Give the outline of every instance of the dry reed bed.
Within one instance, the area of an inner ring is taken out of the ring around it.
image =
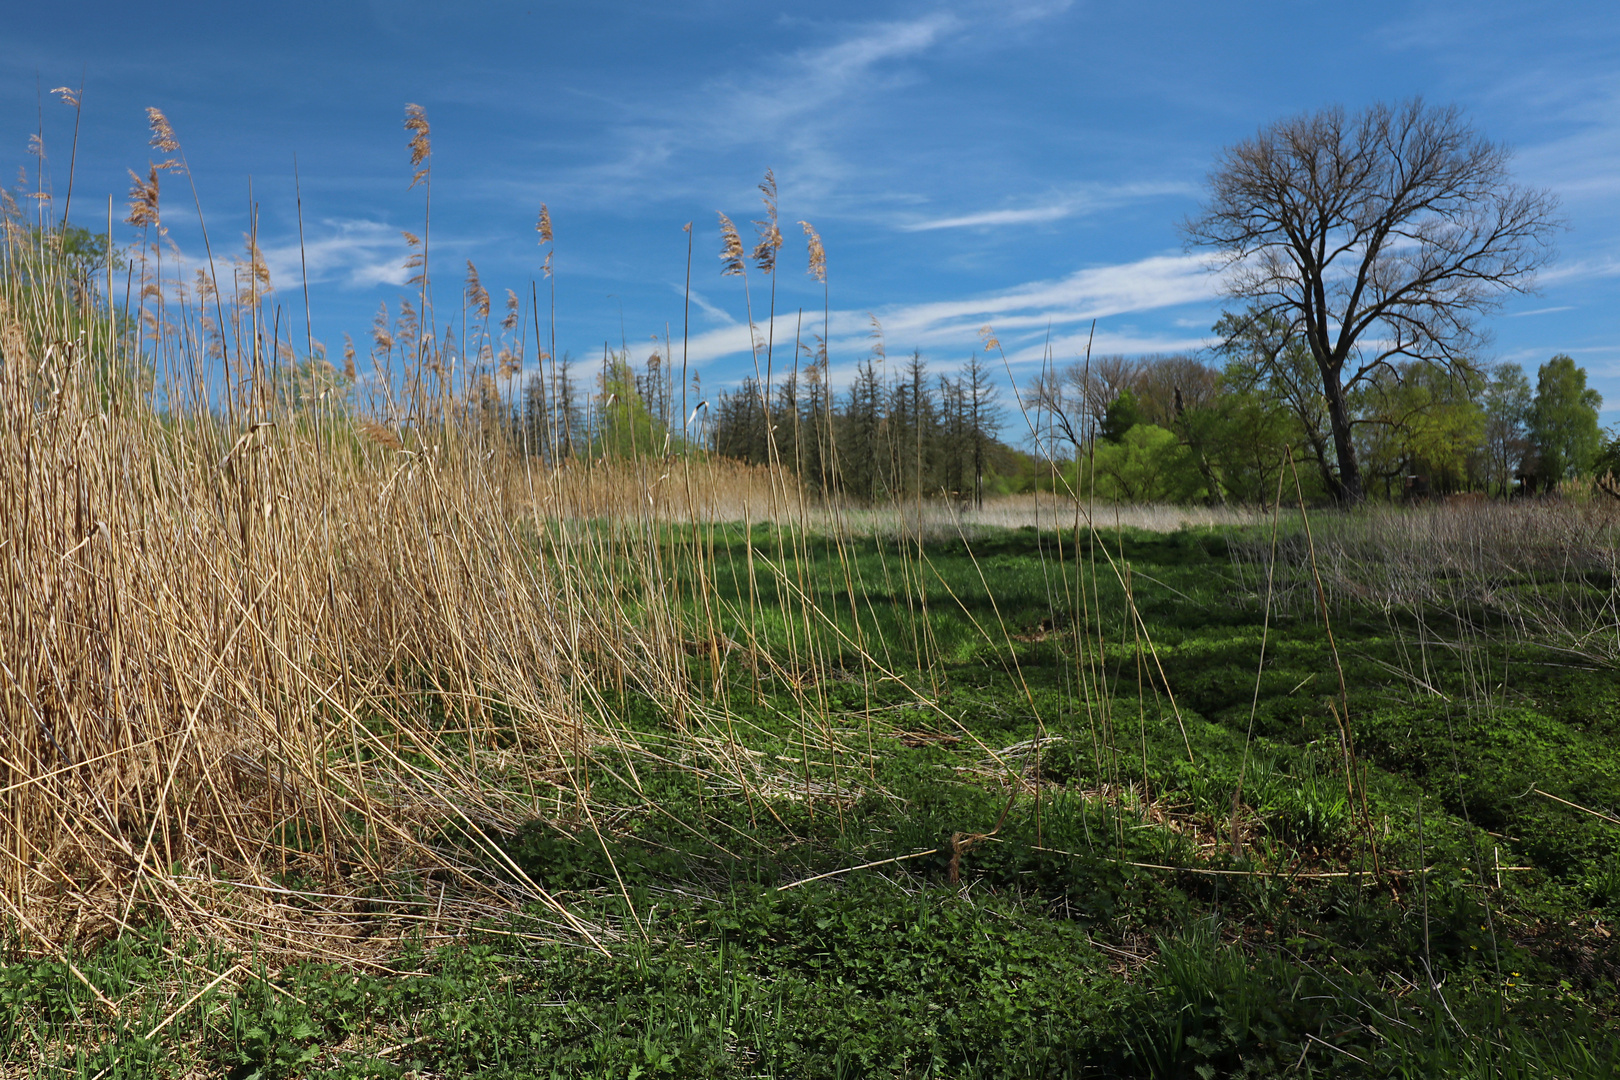
[[[710,519],[726,498],[769,502],[771,481],[724,464],[606,466],[538,475],[507,447],[468,443],[447,424],[432,438],[358,439],[349,424],[244,394],[235,424],[204,410],[162,415],[141,396],[108,386],[110,339],[95,346],[10,275],[0,316],[0,706],[8,722],[0,736],[0,915],[33,943],[90,942],[157,915],[183,931],[299,952],[348,954],[378,931],[353,915],[399,890],[400,873],[450,886],[452,903],[552,901],[513,865],[504,883],[468,869],[468,848],[494,858],[493,834],[583,796],[569,768],[580,752],[618,737],[586,717],[606,715],[601,687],[630,685],[667,703],[689,695],[672,569],[660,563],[653,521]],[[278,890],[287,873],[314,884],[325,906]],[[593,931],[551,903],[559,927],[589,937]],[[679,712],[703,720],[702,702],[684,702]],[[392,909],[407,929],[414,914],[408,902]],[[228,904],[212,883],[238,882]]]

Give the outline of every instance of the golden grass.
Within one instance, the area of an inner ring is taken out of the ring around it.
[[[500,439],[446,421],[402,430],[269,391],[284,348],[254,347],[235,369],[253,373],[225,415],[166,379],[161,412],[127,375],[124,359],[140,343],[179,350],[158,311],[142,340],[69,301],[42,237],[10,223],[0,307],[0,708],[9,721],[0,737],[0,915],[35,943],[89,942],[158,916],[180,931],[299,952],[349,954],[360,947],[359,897],[399,895],[400,873],[450,889],[450,909],[539,900],[570,935],[594,935],[513,865],[502,882],[468,868],[473,851],[500,864],[490,837],[546,812],[589,813],[571,765],[582,751],[616,736],[585,719],[600,714],[599,687],[630,684],[664,702],[687,694],[676,590],[644,522],[712,520],[768,506],[784,482],[728,462],[587,463],[544,472]],[[286,880],[308,881],[330,904],[287,906]],[[408,898],[390,909],[398,927],[416,925]],[[159,353],[171,372],[198,357]],[[641,568],[637,584],[616,573],[627,563]],[[142,289],[157,308],[165,291]]]

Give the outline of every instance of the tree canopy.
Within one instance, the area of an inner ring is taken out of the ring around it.
[[[1602,398],[1598,391],[1587,388],[1587,374],[1570,356],[1559,354],[1540,367],[1529,419],[1530,436],[1537,458],[1536,474],[1550,490],[1562,481],[1586,473],[1602,450],[1602,435],[1598,421]]]
[[[1535,272],[1550,256],[1558,203],[1549,192],[1515,186],[1508,173],[1509,150],[1480,136],[1454,107],[1433,107],[1416,98],[1396,105],[1375,104],[1351,116],[1339,106],[1277,121],[1223,152],[1209,178],[1209,196],[1201,212],[1182,226],[1189,246],[1213,248],[1230,293],[1305,342],[1320,386],[1338,466],[1330,482],[1339,500],[1353,504],[1365,494],[1347,394],[1401,360],[1470,368],[1483,336],[1475,320],[1508,293],[1531,289]]]

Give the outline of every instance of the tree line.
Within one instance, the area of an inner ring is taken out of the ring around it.
[[[999,437],[1005,417],[1000,392],[986,359],[976,353],[951,373],[935,374],[918,351],[894,365],[879,351],[860,362],[847,388],[833,386],[824,351],[773,380],[750,376],[705,398],[698,375],[684,385],[662,355],[655,351],[639,369],[622,353],[606,351],[598,369],[588,374],[567,354],[548,370],[529,375],[508,417],[526,451],[554,463],[584,456],[623,457],[693,451],[708,452],[753,465],[778,465],[792,471],[808,491],[874,503],[920,497],[982,502],[988,487],[1004,491],[1009,472],[1029,471],[1033,458],[1006,445]]]
[[[707,452],[755,465],[780,464],[812,492],[876,503],[917,498],[982,502],[984,494],[1054,487],[1107,501],[1265,505],[1277,498],[1279,484],[1317,500],[1338,498],[1341,454],[1307,343],[1278,319],[1254,311],[1226,315],[1215,328],[1218,344],[1204,355],[1099,356],[1044,370],[1015,390],[1019,430],[1033,434],[1033,454],[1003,442],[1009,407],[985,357],[975,353],[951,372],[935,373],[919,351],[894,364],[880,350],[860,361],[846,387],[833,386],[824,352],[769,383],[752,375],[707,397],[696,375],[686,385],[658,351],[638,366],[611,350],[588,368],[567,356],[526,380],[516,402],[492,398],[485,407],[535,456],[557,464],[570,458]],[[1553,492],[1570,481],[1620,472],[1620,433],[1606,434],[1599,426],[1600,397],[1574,359],[1558,354],[1530,374],[1518,364],[1396,360],[1369,374],[1345,394],[1344,417],[1367,496],[1389,500],[1467,492],[1503,497]]]
[[[1280,480],[1293,490],[1295,471],[1306,498],[1343,498],[1339,440],[1308,344],[1276,318],[1253,311],[1224,317],[1216,329],[1220,343],[1208,360],[1190,356],[1097,358],[1040,376],[1023,396],[1036,410],[1046,453],[1069,460],[1067,474],[1079,489],[1106,499],[1263,504],[1276,498]],[[1344,394],[1341,421],[1359,469],[1363,495],[1393,499],[1464,492],[1509,496],[1553,492],[1568,481],[1620,471],[1620,437],[1607,437],[1598,424],[1602,397],[1587,385],[1587,373],[1568,356],[1558,354],[1539,367],[1533,378],[1518,364],[1393,360],[1370,373]]]

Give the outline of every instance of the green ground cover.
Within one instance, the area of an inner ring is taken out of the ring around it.
[[[1616,1071],[1620,830],[1620,795],[1620,678],[1602,660],[1544,640],[1492,612],[1330,597],[1325,626],[1304,565],[1257,571],[1264,530],[1080,536],[1024,531],[930,540],[805,541],[716,530],[711,602],[724,647],[691,650],[695,682],[718,687],[709,742],[673,734],[687,719],[627,688],[608,694],[612,719],[666,754],[597,751],[590,762],[592,820],[572,810],[503,838],[506,856],[585,919],[612,932],[607,953],[555,940],[541,911],[496,920],[449,948],[407,950],[378,968],[306,964],[275,970],[149,929],[66,964],[11,952],[0,970],[0,1051],[44,1075],[639,1077],[1612,1076]],[[808,624],[797,599],[809,593],[830,620]],[[209,985],[236,963],[245,976]]]

